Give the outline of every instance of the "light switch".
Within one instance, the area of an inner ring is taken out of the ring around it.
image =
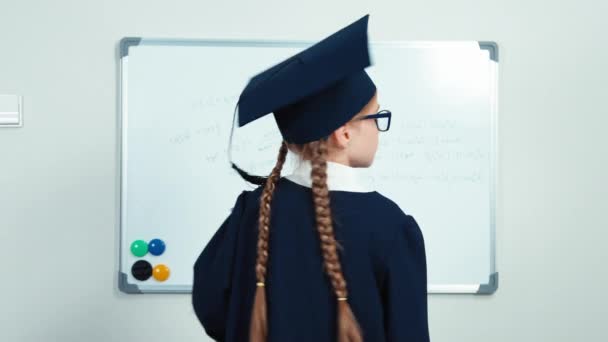
[[[22,127],[22,97],[18,95],[0,95],[0,128],[5,127]]]

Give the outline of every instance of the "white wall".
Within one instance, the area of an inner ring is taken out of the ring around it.
[[[608,5],[606,1],[428,1],[417,4],[400,1],[307,1],[305,5],[280,1],[20,1],[0,0],[0,93],[24,95],[24,127],[0,130],[0,340],[5,341],[188,341],[207,341],[192,311],[189,295],[127,295],[117,291],[118,243],[117,179],[118,41],[125,36],[246,39],[318,39],[370,12],[370,38],[378,40],[493,40],[499,44],[500,79],[499,100],[499,170],[497,207],[497,267],[500,275],[498,292],[490,296],[432,294],[429,298],[429,322],[432,341],[608,341],[608,333],[604,329],[608,308],[606,260],[608,256],[608,181],[608,140],[607,69],[608,49],[606,42]]]

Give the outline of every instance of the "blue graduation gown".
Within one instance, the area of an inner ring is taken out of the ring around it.
[[[422,233],[414,217],[405,213],[391,200],[377,192],[330,191],[330,201],[336,238],[343,249],[339,250],[341,262],[349,293],[348,300],[363,333],[364,340],[373,342],[392,341],[426,342],[430,340],[427,317],[427,283],[425,245]],[[271,208],[269,256],[266,286],[269,342],[336,342],[336,297],[324,271],[319,239],[315,223],[311,189],[283,177],[278,180]],[[196,315],[209,336],[218,341],[230,341],[247,342],[251,312],[256,285],[255,269],[259,199],[263,187],[244,191],[237,198],[231,213],[225,220],[203,250],[193,266],[192,304]]]

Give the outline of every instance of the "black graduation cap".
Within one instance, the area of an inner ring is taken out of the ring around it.
[[[369,16],[368,14],[319,42],[274,66],[252,77],[242,92],[237,105],[239,116],[238,122],[240,127],[272,112],[285,142],[301,144],[327,137],[336,129],[347,122],[363,108],[373,96],[377,88],[364,69],[371,65],[368,47],[367,29]],[[232,166],[246,180],[255,184],[264,184],[268,177],[251,176],[231,162]]]

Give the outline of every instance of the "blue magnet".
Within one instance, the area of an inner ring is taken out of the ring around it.
[[[165,242],[160,239],[154,239],[149,242],[148,247],[150,254],[155,255],[157,256],[162,254],[165,250]]]

